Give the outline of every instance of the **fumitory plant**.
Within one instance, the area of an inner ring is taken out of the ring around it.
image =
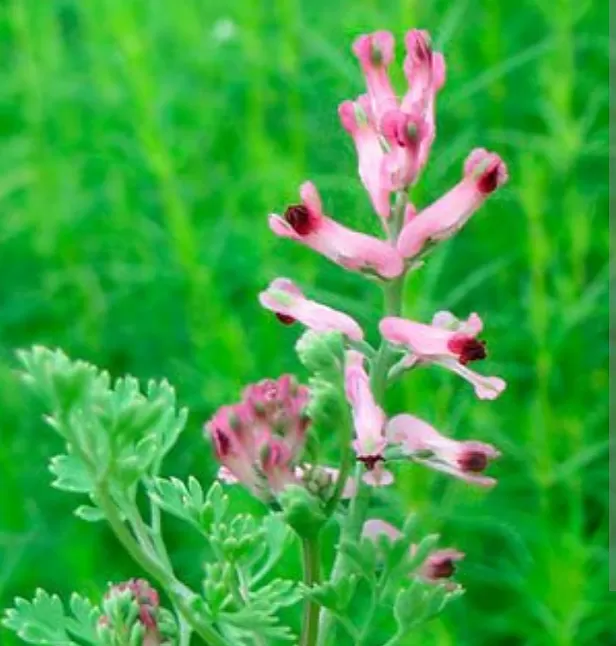
[[[374,502],[395,496],[396,462],[432,468],[473,485],[491,487],[496,481],[485,472],[500,452],[486,442],[453,440],[410,412],[385,413],[385,394],[391,383],[424,366],[437,365],[463,377],[480,400],[496,399],[505,389],[504,380],[475,373],[468,365],[486,357],[481,318],[475,313],[461,319],[446,311],[437,312],[431,321],[414,321],[402,317],[402,292],[407,275],[422,268],[434,246],[456,234],[483,202],[507,180],[507,169],[498,155],[478,147],[467,156],[459,183],[429,206],[417,209],[408,196],[427,162],[435,135],[435,102],[445,82],[445,63],[424,31],[412,30],[405,35],[406,54],[403,67],[409,86],[400,101],[387,74],[394,57],[394,38],[385,31],[359,37],[352,46],[367,83],[367,93],[339,105],[340,122],[353,140],[357,152],[359,175],[385,233],[381,239],[346,228],[325,214],[318,190],[310,181],[300,185],[300,201],[268,219],[274,234],[301,243],[346,269],[363,275],[384,294],[384,311],[378,316],[379,347],[368,344],[363,329],[349,315],[310,299],[290,278],[277,278],[258,296],[262,306],[275,314],[281,324],[305,326],[295,350],[310,376],[306,386],[289,374],[247,386],[236,403],[221,407],[204,426],[220,466],[218,479],[206,491],[193,475],[186,481],[160,476],[162,462],[179,437],[187,418],[168,382],[150,383],[143,389],[133,377],[116,379],[82,361],[73,361],[60,351],[37,347],[19,354],[24,380],[41,396],[50,412],[44,420],[65,440],[66,452],[50,460],[54,486],[88,499],[74,511],[84,521],[105,521],[136,565],[138,578],[110,585],[100,600],[90,601],[75,593],[67,603],[39,589],[31,602],[18,598],[3,623],[30,644],[123,646],[203,643],[213,646],[267,645],[288,642],[305,646],[344,644],[402,646],[408,634],[443,610],[463,590],[453,577],[464,546],[438,546],[438,536],[419,536],[417,517],[400,518],[398,527],[381,517],[384,506]],[[161,529],[165,515],[175,516],[200,535],[203,545],[199,587],[181,581]],[[241,486],[262,502],[264,513],[259,517],[231,511]],[[303,579],[295,581],[279,563],[302,560]],[[335,541],[334,564],[324,557],[322,548]]]

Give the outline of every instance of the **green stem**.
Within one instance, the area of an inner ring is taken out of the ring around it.
[[[319,542],[318,537],[310,539],[305,537],[302,541],[303,567],[305,586],[310,587],[320,583],[320,557]],[[320,606],[314,601],[308,598],[305,604],[302,631],[301,646],[316,646],[318,639]]]
[[[370,491],[362,482],[363,466],[358,464],[355,471],[356,493],[351,502],[347,519],[341,531],[339,542],[341,544],[346,541],[357,542],[361,535],[361,531],[369,509]],[[383,339],[372,364],[371,377],[372,390],[376,401],[382,406],[388,381],[388,373],[395,354],[389,343]],[[400,276],[384,284],[384,316],[400,316],[402,308],[402,298],[406,273],[404,271]],[[402,226],[407,199],[406,192],[400,192],[396,197],[395,205],[392,209],[390,230],[386,231],[391,242],[395,241]],[[324,611],[321,617],[320,633],[318,646],[328,646],[334,619],[332,613]],[[334,563],[330,579],[335,582],[346,576],[349,567],[341,551],[339,551]]]
[[[348,410],[346,410],[346,417],[339,434],[340,448],[340,454],[341,456],[338,477],[336,481],[334,491],[330,499],[325,506],[325,512],[329,518],[334,513],[342,496],[353,462],[353,453],[351,448],[352,434],[352,421]]]
[[[372,369],[371,374],[372,390],[376,401],[382,404],[387,386],[388,373],[395,353],[389,343],[383,339],[377,353]],[[399,316],[402,308],[402,295],[403,293],[405,274],[384,285],[384,316]]]

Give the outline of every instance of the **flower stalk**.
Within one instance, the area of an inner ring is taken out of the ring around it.
[[[321,579],[321,572],[319,535],[313,538],[303,538],[302,543],[303,567],[303,581],[306,586],[311,587],[320,583]],[[316,646],[318,640],[320,607],[316,601],[307,598],[305,603],[303,620],[302,635],[300,643],[301,646]]]

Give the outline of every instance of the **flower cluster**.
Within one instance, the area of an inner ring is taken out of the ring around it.
[[[394,60],[394,38],[388,31],[359,36],[352,47],[365,77],[367,93],[341,103],[338,109],[341,124],[353,139],[357,155],[359,177],[383,226],[383,239],[344,227],[326,214],[317,187],[307,180],[299,188],[300,201],[269,217],[270,229],[278,236],[298,242],[344,268],[376,278],[386,292],[393,285],[399,294],[406,274],[422,266],[424,258],[436,244],[455,235],[493,192],[509,179],[506,166],[498,155],[479,147],[468,153],[460,182],[430,205],[420,209],[409,201],[409,193],[427,163],[436,132],[435,103],[445,81],[444,55],[433,51],[428,33],[413,29],[405,35],[406,56],[402,67],[409,86],[400,99],[391,84],[388,69]],[[438,365],[470,382],[478,399],[496,399],[506,387],[500,377],[480,375],[468,366],[487,357],[486,342],[479,338],[484,325],[476,312],[461,320],[449,312],[437,312],[430,323],[403,319],[399,307],[389,307],[380,321],[381,349],[368,352],[363,329],[350,315],[310,299],[289,278],[277,278],[258,296],[261,304],[287,326],[299,322],[314,334],[341,333],[347,344],[341,371],[354,431],[352,447],[357,462],[364,466],[363,481],[374,486],[390,485],[395,479],[385,466],[388,455],[395,455],[485,487],[496,483],[483,472],[500,453],[489,444],[473,441],[456,441],[441,434],[428,423],[406,413],[388,418],[382,406],[385,386],[402,373],[421,365]],[[277,382],[264,382],[247,390],[240,405],[222,408],[208,425],[226,478],[236,478],[261,495],[264,489],[275,493],[298,479],[298,456],[307,426],[301,411],[311,394],[283,378]],[[430,580],[449,575],[462,554],[452,550],[435,553],[423,564],[420,574]],[[367,521],[366,534],[384,533],[393,536],[397,530],[374,519]],[[271,405],[262,401],[270,387]]]
[[[97,629],[99,641],[103,644],[113,645],[122,643],[141,644],[145,646],[157,646],[170,643],[174,639],[176,630],[175,623],[169,612],[160,607],[159,594],[146,580],[134,578],[125,582],[110,586],[104,598],[102,606],[104,612],[99,619]]]
[[[216,455],[223,468],[221,472],[222,479],[231,482],[239,481],[260,497],[268,498],[296,480],[296,462],[304,443],[309,421],[305,411],[309,398],[309,392],[307,388],[298,384],[292,376],[284,375],[277,380],[267,379],[246,388],[239,403],[219,409],[205,427],[213,439]]]

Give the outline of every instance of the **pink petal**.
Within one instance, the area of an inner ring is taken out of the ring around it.
[[[355,41],[352,48],[359,61],[366,80],[367,87],[373,113],[378,124],[382,115],[388,110],[397,107],[397,99],[390,82],[387,70],[394,57],[394,39],[391,33],[384,31],[378,31],[372,34],[359,36]]]
[[[356,436],[353,447],[359,457],[370,457],[379,456],[384,449],[386,444],[383,434],[383,430],[386,418],[384,412],[376,403],[370,387],[370,380],[363,366],[364,358],[362,354],[351,349],[346,355],[345,380],[345,389],[347,398],[351,407]]]
[[[384,536],[390,539],[392,542],[397,540],[402,534],[402,532],[394,526],[387,522],[380,519],[369,519],[364,524],[362,530],[362,536],[376,542],[379,536]]]
[[[350,270],[363,271],[372,271],[385,278],[393,278],[402,273],[404,266],[403,260],[395,248],[386,241],[348,229],[320,213],[320,199],[313,185],[305,183],[302,187],[302,193],[307,199],[305,206],[309,211],[315,225],[308,233],[299,234],[288,221],[275,214],[270,215],[269,222],[271,230],[279,236],[293,239],[320,253],[334,262]],[[299,206],[293,208],[299,211]]]
[[[263,307],[280,315],[287,316],[297,320],[307,327],[317,332],[324,332],[337,331],[341,332],[351,339],[358,341],[363,339],[363,331],[356,321],[346,314],[324,305],[308,299],[304,297],[300,289],[295,286],[293,282],[285,278],[280,278],[273,281],[267,289],[259,294],[259,301]]]
[[[453,334],[449,331],[436,327],[419,323],[398,317],[384,317],[379,324],[380,332],[385,339],[394,344],[407,346],[412,352],[420,356],[453,356],[448,347],[448,343]]]
[[[370,197],[374,209],[381,219],[387,219],[390,214],[390,189],[382,172],[382,166],[385,159],[385,154],[380,142],[375,126],[361,106],[360,102],[344,101],[338,108],[341,124],[353,138],[358,159],[358,172],[361,180]]]
[[[507,180],[506,167],[499,157],[482,149],[477,149],[469,155],[465,164],[465,176],[456,186],[434,203],[422,211],[404,227],[398,239],[397,248],[405,258],[411,258],[420,253],[428,242],[447,239],[459,231],[476,210],[483,204],[487,197]]]
[[[454,359],[448,358],[444,358],[436,363],[457,374],[469,382],[473,387],[478,398],[484,400],[492,400],[497,398],[506,389],[506,382],[501,378],[494,376],[486,377],[464,366]]]

